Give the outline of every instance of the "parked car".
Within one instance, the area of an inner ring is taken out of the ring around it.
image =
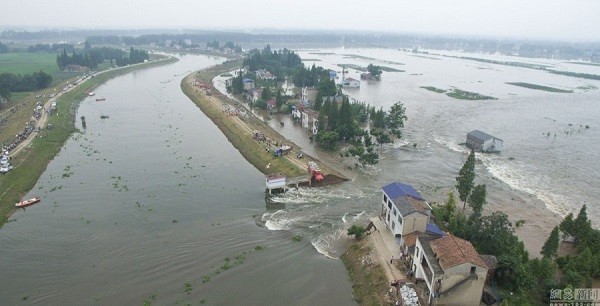
[[[0,168],[0,173],[6,173],[13,169],[13,166],[8,163],[1,165]]]

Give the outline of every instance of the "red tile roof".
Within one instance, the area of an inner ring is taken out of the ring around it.
[[[470,242],[449,234],[444,237],[435,240],[430,243],[432,249],[439,261],[440,266],[444,269],[460,265],[466,263],[471,263],[482,267],[487,268],[486,264],[474,248]]]

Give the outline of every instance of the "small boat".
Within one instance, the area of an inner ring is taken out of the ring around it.
[[[15,206],[20,208],[21,207],[26,207],[37,203],[41,201],[41,199],[38,195],[38,197],[36,197],[26,200],[16,203]]]
[[[110,117],[107,115],[101,115],[100,118],[102,119],[106,119]]]
[[[89,91],[88,96],[94,96],[95,94],[96,93],[90,92]]]
[[[103,98],[97,98],[96,101],[104,101],[107,99]]]

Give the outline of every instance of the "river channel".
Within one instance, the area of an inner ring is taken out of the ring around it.
[[[311,246],[310,238],[300,230],[271,231],[259,219],[270,208],[265,205],[264,176],[245,160],[217,128],[180,90],[181,79],[190,72],[219,63],[222,59],[212,57],[185,55],[177,63],[131,73],[115,78],[95,90],[96,95],[83,101],[76,117],[86,116],[87,129],[74,135],[52,162],[28,196],[40,195],[43,199],[40,204],[16,212],[0,231],[0,305],[29,303],[47,305],[138,305],[143,302],[165,305],[180,303],[219,305],[317,305],[352,304],[351,284],[341,261],[328,259]],[[303,236],[300,241],[292,239],[294,235]]]

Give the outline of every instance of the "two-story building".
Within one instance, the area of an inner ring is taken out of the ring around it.
[[[417,237],[412,264],[412,271],[417,280],[422,279],[427,286],[428,296],[428,304],[433,305],[480,305],[482,295],[488,269],[486,264],[470,242],[449,234],[441,238],[421,236]]]
[[[431,207],[411,185],[395,182],[382,187],[383,194],[382,201],[382,215],[385,223],[395,237],[401,239],[403,235],[418,231],[424,233],[427,228],[431,213]]]

